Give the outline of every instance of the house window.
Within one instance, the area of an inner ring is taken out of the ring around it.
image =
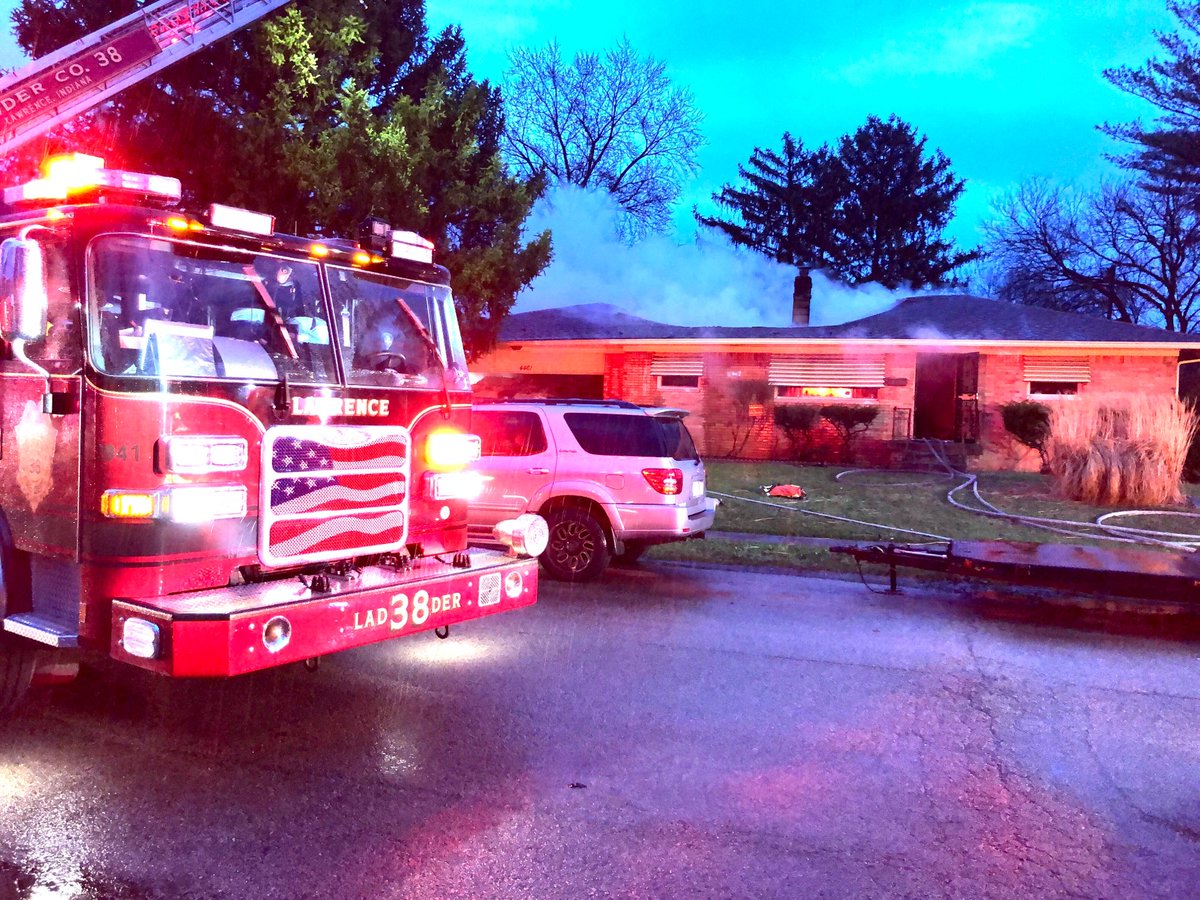
[[[657,376],[659,388],[674,388],[695,389],[699,388],[699,380],[703,373],[703,359],[700,355],[674,354],[655,354],[651,362],[650,374]]]
[[[1080,384],[1090,383],[1090,360],[1086,357],[1053,357],[1027,356],[1023,359],[1024,380],[1029,384],[1030,396],[1045,395],[1068,395],[1078,393]]]
[[[684,388],[695,389],[699,387],[699,375],[669,375],[666,374],[658,376],[658,386],[661,388]]]
[[[1034,381],[1029,383],[1029,392],[1030,396],[1045,395],[1069,395],[1078,393],[1079,383],[1064,381]]]
[[[879,388],[873,387],[826,387],[780,385],[776,387],[776,397],[782,399],[792,399],[799,398],[806,399],[813,398],[831,400],[849,400],[853,399],[870,400],[877,400],[879,395]]]
[[[880,388],[884,385],[885,357],[878,355],[839,356],[835,355],[804,355],[800,356],[783,356],[772,359],[769,366],[768,381],[774,386],[776,399],[817,400],[858,400],[873,401],[878,399]]]

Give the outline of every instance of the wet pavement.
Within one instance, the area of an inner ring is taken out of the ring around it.
[[[27,707],[0,728],[0,898],[415,897],[1177,897],[1194,895],[1200,876],[1200,631],[1188,617],[1109,616],[1098,609],[1067,619],[1061,610],[1005,603],[1002,594],[909,587],[901,596],[871,594],[854,582],[648,563],[587,587],[544,583],[540,605],[456,628],[449,641],[420,636],[331,656],[314,675],[297,666],[220,683],[172,682],[109,665]]]

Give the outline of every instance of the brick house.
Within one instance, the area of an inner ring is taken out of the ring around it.
[[[807,436],[801,451],[775,423],[774,406],[849,404],[878,410],[875,419],[855,445],[858,459],[872,465],[902,465],[916,440],[947,441],[975,459],[971,466],[981,469],[1036,469],[1037,454],[1016,443],[1003,427],[998,407],[1009,401],[1028,398],[1052,400],[1090,392],[1175,395],[1181,375],[1200,368],[1180,364],[1200,359],[1200,337],[964,295],[915,296],[884,312],[840,325],[779,327],[688,327],[667,325],[632,316],[612,306],[596,304],[515,314],[504,323],[496,348],[474,365],[479,397],[518,396],[606,397],[690,409],[689,427],[705,455],[751,458],[831,458],[837,436],[826,422]]]

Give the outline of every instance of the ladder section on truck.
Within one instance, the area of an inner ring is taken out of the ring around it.
[[[9,150],[71,119],[126,88],[286,4],[290,0],[160,0],[36,60],[0,80],[0,154]]]

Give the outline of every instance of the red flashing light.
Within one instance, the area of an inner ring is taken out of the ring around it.
[[[177,202],[182,194],[179,179],[104,168],[104,159],[84,154],[70,154],[50,158],[42,165],[43,177],[19,186],[4,189],[4,201],[11,204],[66,200],[77,194],[104,189],[154,198],[161,201]]]
[[[642,475],[650,486],[658,493],[669,496],[678,495],[682,492],[683,480],[683,473],[681,469],[675,468],[647,468],[642,470]]]
[[[330,248],[323,244],[315,243],[309,246],[309,253],[312,257],[319,258],[324,258],[329,256],[330,252]]]

